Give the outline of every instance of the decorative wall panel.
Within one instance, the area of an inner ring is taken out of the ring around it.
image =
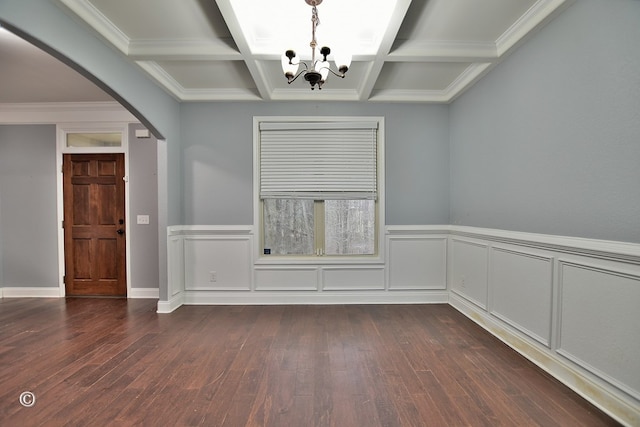
[[[488,246],[485,244],[471,241],[452,238],[451,243],[451,264],[450,289],[473,303],[486,310],[488,298]]]
[[[389,236],[387,242],[388,271],[388,290],[425,290],[446,289],[446,257],[447,239],[443,237],[421,236]]]
[[[250,236],[212,236],[200,237],[190,236],[184,238],[185,266],[185,290],[251,290],[251,271],[252,267],[251,250],[252,249]]]
[[[546,346],[550,345],[551,334],[553,263],[551,257],[541,256],[532,253],[493,247],[490,257],[490,275],[491,279],[490,302],[490,312]]]
[[[258,291],[282,291],[286,290],[291,291],[295,290],[314,291],[318,290],[318,268],[314,266],[299,266],[283,267],[261,266],[255,268],[255,289]]]
[[[558,352],[588,370],[607,380],[640,400],[640,302],[640,276],[623,271],[597,267],[591,264],[581,264],[569,262],[560,262],[560,326]]]
[[[384,290],[385,286],[384,266],[374,267],[338,266],[340,267],[322,267],[322,286],[323,290],[332,290],[336,291],[347,290]]]

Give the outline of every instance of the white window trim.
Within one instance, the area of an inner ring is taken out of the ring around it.
[[[307,264],[317,265],[334,264],[346,264],[350,265],[367,264],[383,264],[385,259],[385,246],[384,242],[385,230],[385,146],[384,142],[385,136],[384,117],[375,116],[253,116],[253,194],[254,216],[253,222],[255,231],[254,248],[254,265],[274,265]],[[361,122],[364,121],[377,121],[378,125],[377,152],[377,189],[378,193],[377,238],[377,256],[366,255],[340,256],[321,256],[317,257],[285,256],[272,257],[263,255],[261,245],[261,223],[260,200],[259,196],[260,186],[259,166],[260,162],[260,123],[269,122]]]
[[[66,154],[71,154],[75,153],[80,154],[111,153],[128,153],[128,123],[88,123],[66,124],[59,124],[57,127],[57,146],[59,153]],[[66,145],[67,135],[74,133],[122,133],[122,142],[121,146],[94,147],[69,147]]]

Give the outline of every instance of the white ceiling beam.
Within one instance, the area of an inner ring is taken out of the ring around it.
[[[253,56],[249,44],[244,35],[237,17],[229,0],[215,0],[220,12],[237,46],[240,53],[244,59],[246,65],[256,85],[261,98],[265,100],[270,100],[271,95],[265,74],[260,67],[258,62]]]
[[[361,101],[369,98],[371,94],[389,53],[390,52],[396,37],[412,0],[398,0],[397,4],[389,21],[389,24],[382,39],[374,61],[371,64],[361,85],[359,89]]]

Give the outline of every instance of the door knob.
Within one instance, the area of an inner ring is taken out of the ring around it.
[[[124,230],[122,229],[118,229],[116,232],[120,235],[123,235],[124,234]]]

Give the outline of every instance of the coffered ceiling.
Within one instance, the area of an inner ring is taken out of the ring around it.
[[[302,77],[288,85],[279,61],[284,50],[294,48],[303,61],[311,58],[311,7],[302,0],[57,0],[75,16],[86,23],[130,60],[135,62],[168,92],[181,101],[260,100],[331,100],[405,102],[450,102],[473,84],[530,35],[563,9],[571,0],[326,0],[316,7],[320,21],[317,36],[319,46],[329,45],[334,53],[344,49],[353,54],[353,61],[344,79],[331,75],[321,90],[312,90]]]

